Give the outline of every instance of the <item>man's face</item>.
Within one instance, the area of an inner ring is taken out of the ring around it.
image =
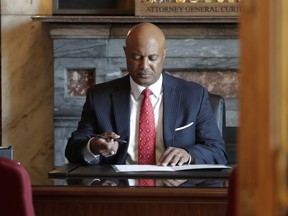
[[[133,43],[126,47],[124,47],[125,55],[126,55],[127,67],[130,75],[134,81],[138,84],[146,87],[156,82],[159,78],[161,74],[163,67],[164,60],[166,52],[166,49],[163,44],[156,41],[156,40],[152,38],[145,41],[144,40]]]

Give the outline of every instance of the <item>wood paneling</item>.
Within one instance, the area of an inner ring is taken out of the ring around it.
[[[122,216],[139,216],[143,215],[172,216],[178,215],[185,216],[211,216],[222,216],[226,214],[227,200],[227,188],[149,188],[141,188],[89,187],[33,187],[33,197],[35,210],[37,216],[51,216],[55,215],[68,216],[90,216],[101,215],[110,216],[115,215]]]
[[[273,140],[274,144],[279,147],[279,151],[277,167],[277,172],[278,197],[280,201],[280,205],[279,209],[284,216],[288,214],[288,170],[288,102],[288,60],[288,40],[287,42],[288,34],[288,28],[287,24],[288,16],[288,0],[278,0],[276,6],[275,4],[273,8],[275,13],[274,19],[275,23],[275,28],[274,45],[276,48],[272,54],[274,62],[274,69],[278,72],[274,79],[275,85],[274,83],[273,89],[277,89],[277,95],[274,100],[275,100],[275,105],[277,105],[274,109],[274,130],[277,135]]]
[[[246,0],[241,2],[242,11],[240,23],[240,39],[242,43],[241,50],[240,83],[240,120],[239,143],[239,159],[238,212],[240,216],[255,215],[285,215],[283,210],[280,209],[280,205],[279,192],[284,194],[285,200],[287,192],[287,149],[287,108],[287,86],[288,82],[287,77],[287,61],[287,22],[285,23],[283,7],[286,0],[271,1],[267,0],[258,1],[256,0]],[[279,155],[284,155],[282,162],[277,164],[279,161]],[[282,182],[282,187],[280,192],[278,182]]]

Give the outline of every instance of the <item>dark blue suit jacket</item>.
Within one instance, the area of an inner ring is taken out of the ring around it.
[[[195,159],[196,164],[210,163],[208,164],[227,164],[227,159],[224,142],[213,116],[208,96],[207,90],[199,84],[193,82],[189,82],[169,75],[163,72],[163,135],[165,147],[178,147],[186,149]],[[129,142],[130,110],[130,86],[129,75],[109,82],[96,85],[88,89],[85,103],[83,107],[82,115],[77,130],[73,133],[67,144],[65,154],[69,162],[80,163],[84,162],[81,152],[88,141],[94,134],[113,131],[121,136],[121,138]],[[101,164],[124,164],[127,154],[127,150],[128,144],[120,143],[117,154],[107,158],[102,157]],[[184,126],[191,125],[188,127]]]

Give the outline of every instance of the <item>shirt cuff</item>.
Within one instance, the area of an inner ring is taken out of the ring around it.
[[[189,159],[187,163],[188,164],[190,164],[192,159],[192,157],[189,153]]]
[[[190,156],[188,162],[185,164],[195,164],[195,158],[190,154],[188,155]]]
[[[99,156],[99,154],[96,155],[92,153],[92,151],[90,149],[90,143],[93,138],[91,138],[88,142],[84,149],[83,148],[82,154],[83,158],[85,161],[86,162],[90,164],[95,164],[93,163]]]

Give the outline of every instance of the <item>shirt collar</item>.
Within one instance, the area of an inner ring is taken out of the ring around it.
[[[160,95],[162,91],[162,86],[163,78],[162,74],[161,74],[158,80],[153,84],[148,87],[152,92],[153,94],[156,98],[160,97]],[[130,75],[130,80],[131,92],[135,99],[137,100],[139,97],[141,93],[141,92],[146,88],[138,84],[133,80],[131,76]]]

